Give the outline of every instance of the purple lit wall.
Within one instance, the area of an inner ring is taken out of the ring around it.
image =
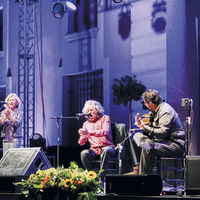
[[[199,155],[200,149],[198,144],[199,138],[199,69],[198,52],[197,45],[196,41],[199,40],[196,30],[199,28],[196,22],[200,15],[199,13],[200,7],[199,1],[185,1],[180,0],[176,1],[169,1],[167,9],[168,14],[167,39],[167,95],[169,103],[176,108],[183,122],[184,122],[189,113],[181,106],[181,99],[186,97],[192,99],[194,104],[194,123],[192,127],[191,137],[192,141],[192,155]]]
[[[141,0],[126,9],[130,11],[131,21],[131,28],[130,33],[126,38],[122,38],[119,32],[120,17],[122,12],[120,8],[98,13],[98,25],[90,39],[91,63],[91,70],[103,68],[103,85],[104,93],[103,97],[106,114],[110,114],[112,121],[124,123],[128,125],[128,108],[122,105],[114,105],[111,86],[114,78],[119,78],[125,75],[136,74],[138,78],[149,88],[154,88],[160,91],[161,94],[179,113],[183,122],[187,114],[181,105],[181,98],[187,97],[194,100],[195,119],[192,134],[193,147],[192,153],[196,155],[200,153],[200,148],[198,144],[199,138],[199,70],[196,37],[196,23],[199,20],[200,6],[199,0],[166,0],[167,10],[167,31],[157,35],[151,27],[151,17],[153,0]],[[46,129],[44,126],[44,119],[42,113],[41,89],[39,68],[38,49],[36,51],[36,132],[43,134],[48,140],[48,145],[56,145],[57,139],[56,121],[49,118],[52,116],[60,116],[62,113],[62,105],[69,102],[62,102],[62,82],[63,76],[70,74],[81,72],[80,61],[80,43],[84,38],[83,34],[67,34],[69,23],[74,23],[68,17],[68,12],[59,20],[53,17],[52,12],[52,1],[45,1],[39,0],[37,4],[37,24],[38,30],[37,34],[38,40],[37,44],[40,49],[42,59],[40,64],[42,68],[46,125]],[[18,39],[18,24],[19,4],[14,1],[1,0],[0,5],[3,5],[4,11],[3,53],[0,57],[0,85],[6,84],[6,74],[8,67],[11,67],[12,75],[12,82],[11,91],[17,92]],[[137,112],[144,112],[140,102],[133,102],[133,115]],[[67,137],[67,133],[63,133],[60,128],[60,141],[62,141],[62,136]],[[58,65],[62,59],[62,65]]]

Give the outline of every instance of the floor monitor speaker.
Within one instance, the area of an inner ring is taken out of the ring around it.
[[[160,195],[162,191],[162,181],[160,176],[158,175],[106,175],[106,185],[105,190],[106,194],[113,193],[120,195],[134,195],[143,196],[143,195],[147,196],[156,195]]]
[[[0,176],[28,176],[32,173],[37,173],[35,172],[39,169],[44,170],[52,167],[51,166],[51,165],[43,151],[39,148],[10,148],[5,153],[0,161]]]
[[[199,168],[200,164],[200,156],[187,156],[185,160],[185,186],[186,194],[200,194],[200,172]]]

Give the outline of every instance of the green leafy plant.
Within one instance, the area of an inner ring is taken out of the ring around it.
[[[146,88],[140,81],[136,79],[136,75],[129,76],[127,75],[119,79],[115,78],[113,83],[112,86],[113,93],[114,99],[113,97],[114,103],[115,103],[119,105],[122,104],[126,106],[130,105],[129,106],[129,129],[131,129],[132,125],[132,101],[138,101],[140,100],[143,93],[145,92]]]
[[[101,170],[97,173],[79,168],[76,162],[71,162],[69,168],[60,167],[56,168],[52,168],[45,170],[38,170],[35,174],[31,174],[27,180],[22,180],[14,184],[20,187],[23,194],[30,200],[41,200],[45,199],[60,200],[74,199],[79,200],[97,200],[97,193],[101,191],[100,182],[100,175],[103,170]]]

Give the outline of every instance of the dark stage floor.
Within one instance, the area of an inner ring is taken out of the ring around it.
[[[200,199],[200,195],[182,195],[184,196],[176,195],[170,195],[152,196],[142,196],[118,195],[110,194],[106,195],[102,194],[99,194],[97,198],[97,200],[152,200],[156,199],[167,200],[183,200],[196,199]],[[0,193],[0,200],[25,200],[20,193]]]
[[[169,195],[153,196],[134,196],[126,195],[128,196],[124,195],[117,195],[111,194],[105,195],[101,194],[103,195],[98,195],[97,200],[148,200],[159,199],[166,200],[164,199],[168,200],[167,199],[171,200],[175,200],[182,199],[180,200],[195,199],[200,199],[200,195],[196,196],[195,195],[193,196],[185,195],[187,196],[183,195]]]

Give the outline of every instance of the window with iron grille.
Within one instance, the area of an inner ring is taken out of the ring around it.
[[[75,116],[76,114],[81,112],[84,105],[85,101],[90,99],[99,101],[99,102],[103,104],[103,71],[102,69],[98,69],[93,71],[75,74],[63,76],[63,82],[62,113],[63,116]],[[66,119],[62,121],[62,141],[63,145],[75,146],[79,145],[77,143],[79,135],[78,134],[78,129],[83,126],[82,125],[84,119]]]

